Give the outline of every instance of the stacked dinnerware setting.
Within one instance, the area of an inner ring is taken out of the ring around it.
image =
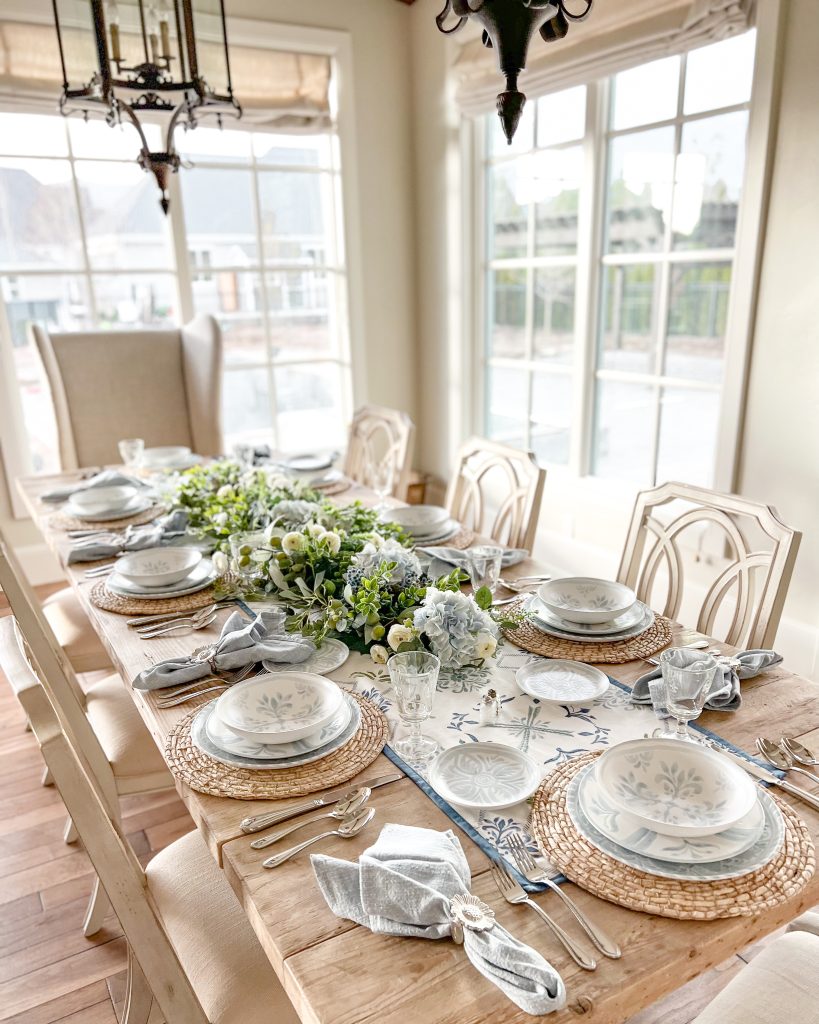
[[[64,513],[88,523],[112,521],[129,518],[150,508],[153,503],[151,498],[146,493],[135,486],[126,485],[96,487],[76,490],[69,498],[63,509]]]
[[[127,554],[119,558],[105,581],[105,587],[111,593],[119,597],[158,601],[193,594],[211,585],[217,577],[211,559],[204,557],[200,550],[190,547],[174,547],[167,546],[145,549]]]
[[[412,539],[415,545],[420,546],[440,543],[449,540],[458,534],[461,528],[460,522],[451,517],[447,509],[432,505],[411,505],[403,507],[390,508],[387,514],[388,519],[401,527]]]
[[[528,604],[529,619],[536,628],[548,635],[581,643],[604,643],[631,639],[646,631],[654,622],[654,613],[646,604],[638,600],[634,592],[625,585],[607,580],[583,577],[572,577],[552,580],[543,584]]]

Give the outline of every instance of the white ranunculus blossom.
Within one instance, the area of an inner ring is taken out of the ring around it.
[[[221,551],[215,551],[211,558],[214,570],[219,577],[223,575],[229,570],[229,560],[226,554]]]
[[[401,644],[409,642],[413,639],[413,630],[397,623],[390,627],[387,637],[389,645],[393,650],[397,651]]]
[[[306,524],[305,530],[313,537],[321,537],[326,531],[325,527],[321,524],[316,522],[310,522]]]
[[[339,534],[333,531],[328,531],[321,536],[321,538],[327,545],[332,554],[337,554],[340,549],[341,543],[341,538]]]
[[[234,488],[230,485],[227,484],[222,486],[217,490],[216,495],[219,498],[223,498],[230,497],[234,496]]]
[[[219,527],[223,527],[228,522],[228,516],[226,512],[221,512],[213,515],[213,524]]]
[[[282,548],[285,553],[289,555],[295,554],[304,550],[305,539],[301,533],[295,532],[291,532],[284,535],[282,539]]]
[[[375,644],[370,648],[370,655],[373,662],[377,664],[386,664],[388,657],[388,651],[383,645]]]
[[[479,632],[475,638],[476,653],[479,658],[484,659],[491,657],[494,653],[497,647],[497,641],[495,637],[487,632]]]

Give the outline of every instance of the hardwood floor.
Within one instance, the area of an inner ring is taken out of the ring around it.
[[[80,844],[66,845],[61,838],[66,814],[55,787],[41,787],[42,761],[34,737],[26,731],[24,717],[8,683],[0,676],[0,1021],[28,1024],[117,1024],[111,998],[121,995],[125,958],[125,940],[113,914],[93,939],[83,937],[81,924],[92,882],[92,868]],[[192,820],[174,792],[123,799],[123,819],[129,838],[143,862],[192,828]],[[630,1024],[687,1024],[762,946],[758,944],[631,1019]],[[7,613],[0,593],[0,615]]]

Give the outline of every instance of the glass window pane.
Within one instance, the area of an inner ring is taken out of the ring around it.
[[[688,123],[683,128],[680,154],[677,161],[672,224],[675,249],[732,247],[735,239],[736,224],[745,168],[745,144],[748,116],[746,110]]]
[[[604,368],[629,372],[646,373],[654,371],[658,329],[657,319],[659,304],[660,274],[659,267],[653,264],[622,265],[604,267],[599,366]]]
[[[672,480],[708,486],[713,484],[720,400],[719,392],[678,388],[667,388],[663,390],[656,482],[661,483]]]
[[[341,444],[345,435],[342,411],[341,371],[338,365],[330,363],[302,366],[281,367],[275,370],[278,440],[279,447],[285,451],[301,451],[332,447]]]
[[[679,81],[680,57],[674,56],[654,61],[620,73],[614,77],[612,128],[617,130],[670,119],[676,116]]]
[[[530,185],[530,199],[535,202],[535,255],[572,254],[576,252],[579,197],[582,171],[582,150],[579,146],[566,149],[539,152],[531,159],[533,169]]]
[[[330,330],[331,284],[325,272],[307,269],[297,272],[278,272],[267,275],[266,283],[272,354],[274,358],[294,359],[327,356],[334,348]]]
[[[572,362],[574,353],[575,268],[536,268],[534,273],[534,355],[538,359],[556,363],[568,364]]]
[[[252,171],[237,168],[229,170],[197,168],[180,170],[186,231],[189,249],[209,253],[210,266],[245,266],[257,262],[259,257],[255,222]]]
[[[218,270],[209,271],[201,270],[194,278],[192,285],[196,312],[211,314],[216,318],[222,328],[225,361],[227,365],[265,362],[267,358],[267,347],[260,279],[257,274]]]
[[[536,103],[529,99],[524,106],[518,127],[511,143],[508,143],[503,131],[499,117],[496,113],[489,114],[486,119],[487,131],[487,148],[490,156],[501,156],[528,151],[533,146]]]
[[[564,465],[568,464],[569,456],[572,390],[569,377],[535,372],[533,376],[532,391],[532,405],[530,446],[540,461]]]
[[[303,264],[332,264],[335,258],[331,245],[332,205],[332,186],[330,175],[309,173],[266,171],[258,175],[258,183],[265,262],[297,262]]]
[[[670,376],[706,381],[716,384],[722,381],[727,314],[731,280],[731,263],[702,263],[671,266],[670,301],[665,373]]]
[[[10,113],[0,113],[0,154],[39,156],[67,156],[66,119],[61,116],[46,116]]]
[[[136,161],[141,148],[141,141],[135,127],[127,121],[113,127],[100,120],[85,121],[71,117],[67,122],[70,135],[72,151],[75,157],[97,159],[103,158],[115,160]],[[153,149],[160,150],[164,148],[160,126],[142,122],[142,126],[149,144]],[[181,137],[181,132],[176,136],[177,142]]]
[[[93,282],[100,328],[162,327],[179,323],[175,277],[170,274],[122,274],[118,275],[94,275]]]
[[[604,478],[643,483],[652,483],[653,475],[651,463],[656,401],[656,391],[652,385],[648,385],[607,380],[598,380],[597,385],[594,442],[593,473]]]
[[[254,133],[252,137],[253,151],[257,162],[261,164],[282,165],[294,165],[324,167],[332,167],[332,135],[291,135],[260,133]]]
[[[7,158],[0,161],[0,268],[19,269],[79,269],[83,266],[81,237],[69,162],[62,160],[42,160],[18,158]]]
[[[75,165],[86,234],[88,258],[93,269],[127,269],[170,268],[173,263],[169,227],[160,207],[158,190],[153,176],[146,174],[137,164],[94,161],[77,161]]]
[[[238,443],[272,444],[274,439],[269,385],[269,374],[266,368],[226,370],[223,380],[223,415],[227,449]]]
[[[537,102],[537,146],[542,147],[583,138],[585,131],[586,86],[580,86],[543,96]]]
[[[666,225],[671,205],[674,161],[674,130],[670,127],[616,137],[610,145],[607,208],[607,252],[656,251],[662,249]]]
[[[684,113],[689,114],[745,102],[750,99],[753,74],[756,31],[751,31],[690,52],[687,59],[685,82]]]
[[[526,371],[496,366],[488,366],[486,378],[486,417],[488,438],[520,447],[525,446],[525,423],[529,407],[529,376]]]
[[[184,159],[191,159],[194,164],[209,160],[232,163],[246,163],[250,160],[251,144],[251,133],[244,130],[231,130],[212,127],[202,127],[201,125],[190,131],[178,130],[175,137],[178,150]]]
[[[487,350],[490,355],[508,358],[523,358],[526,354],[526,305],[527,271],[523,269],[501,269],[489,272],[488,300],[489,304]]]
[[[490,167],[488,171],[488,208],[489,212],[488,239],[488,256],[495,259],[526,256],[527,242],[528,197],[525,193],[525,161],[517,160]]]

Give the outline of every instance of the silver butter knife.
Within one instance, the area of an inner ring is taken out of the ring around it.
[[[768,771],[738,755],[720,746],[721,751],[749,774],[758,779],[780,788],[785,792],[797,797],[810,806],[819,811],[819,798],[812,794],[772,774]]]
[[[363,780],[351,789],[338,788],[299,804],[280,810],[246,818],[241,821],[240,828],[245,833],[253,833],[300,815],[314,809],[331,805],[343,799],[353,797],[361,787],[367,787],[373,789],[404,778],[403,773],[397,771],[369,780]]]

